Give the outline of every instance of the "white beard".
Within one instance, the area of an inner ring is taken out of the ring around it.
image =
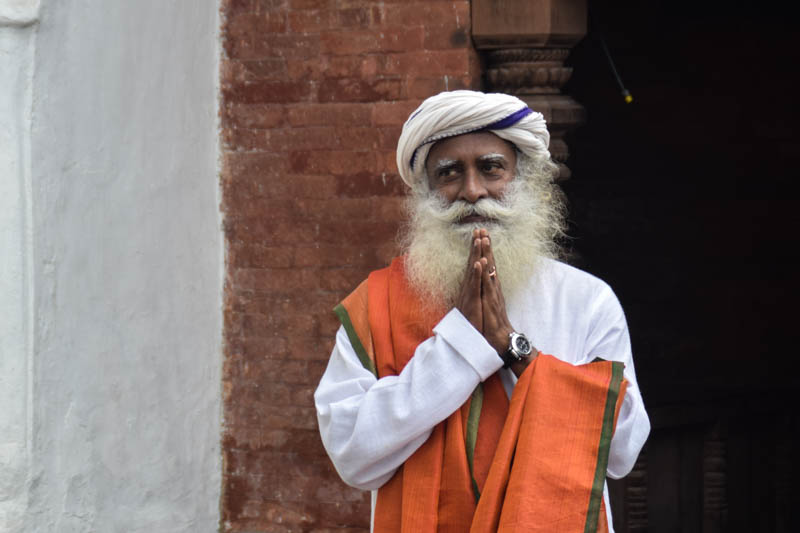
[[[563,234],[563,204],[560,191],[547,177],[529,177],[525,179],[516,178],[508,185],[502,200],[482,199],[473,205],[462,200],[449,204],[434,192],[416,192],[409,198],[408,207],[410,218],[402,243],[406,255],[405,266],[410,283],[433,309],[450,309],[455,305],[461,283],[464,278],[473,229],[484,227],[489,232],[498,275],[506,300],[510,299],[521,290],[535,272],[537,265],[542,258],[555,256],[559,251],[554,239]],[[456,221],[470,214],[478,214],[492,221],[482,223],[460,224]],[[533,170],[534,174],[543,174],[540,168]]]

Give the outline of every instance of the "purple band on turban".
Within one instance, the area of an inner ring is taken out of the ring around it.
[[[515,124],[523,118],[533,112],[530,108],[526,106],[506,117],[488,125],[469,131],[465,131],[461,133],[448,136],[450,137],[468,133],[480,131],[505,129]],[[410,166],[413,168],[417,152],[419,148],[418,146],[414,151],[410,160]],[[446,137],[441,137],[424,141],[420,146],[436,141],[441,140]],[[419,110],[413,114],[409,121],[419,112]]]
[[[529,107],[525,107],[503,119],[491,124],[481,128],[485,130],[504,129],[511,126],[515,124],[520,120],[533,112]]]

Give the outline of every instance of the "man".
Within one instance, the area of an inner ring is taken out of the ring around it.
[[[397,158],[400,175],[409,186],[409,223],[403,239],[404,254],[387,268],[375,272],[335,309],[342,322],[327,369],[315,394],[321,436],[326,449],[342,479],[354,487],[373,491],[373,531],[612,531],[605,477],[620,478],[630,471],[650,429],[636,381],[625,317],[611,289],[597,278],[551,259],[557,251],[554,241],[562,233],[564,209],[558,189],[553,182],[556,171],[547,149],[549,138],[543,118],[514,96],[455,90],[428,98],[406,121],[398,145]]]

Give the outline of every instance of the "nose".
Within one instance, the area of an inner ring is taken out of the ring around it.
[[[482,176],[474,169],[469,169],[465,174],[459,194],[459,199],[464,200],[470,203],[475,203],[479,200],[488,196],[488,192],[485,186]]]

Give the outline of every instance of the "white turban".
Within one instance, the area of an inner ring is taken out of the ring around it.
[[[426,99],[409,118],[404,125],[397,147],[397,164],[401,177],[413,189],[426,179],[425,164],[429,150],[436,141],[463,134],[480,131],[489,131],[512,143],[522,152],[535,157],[549,157],[549,134],[542,114],[531,110],[525,102],[511,95],[496,93],[487,93],[465,90],[444,92]]]

